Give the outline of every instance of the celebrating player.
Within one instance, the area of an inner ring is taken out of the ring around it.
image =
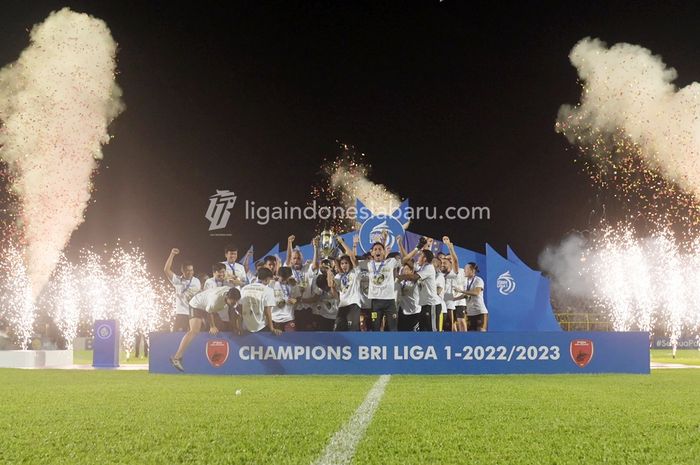
[[[190,311],[189,326],[189,330],[183,337],[177,351],[170,359],[172,366],[178,370],[184,372],[184,367],[182,363],[182,359],[185,351],[201,328],[208,315],[210,319],[210,333],[215,336],[219,331],[214,320],[213,314],[235,307],[241,298],[240,290],[234,288],[230,288],[225,286],[213,288],[200,292],[191,299],[189,303]]]

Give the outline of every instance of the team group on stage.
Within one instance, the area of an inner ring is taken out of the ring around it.
[[[199,332],[208,330],[213,335],[221,331],[244,332],[270,331],[274,334],[292,331],[486,331],[488,326],[488,312],[484,303],[484,281],[477,275],[478,269],[476,263],[469,263],[461,269],[453,245],[448,237],[443,237],[443,243],[449,248],[449,254],[432,254],[432,239],[422,237],[414,250],[406,251],[398,237],[400,252],[387,253],[384,234],[365,255],[357,257],[358,236],[354,238],[352,247],[337,237],[343,255],[318,259],[319,237],[313,239],[313,259],[305,261],[300,250],[294,248],[294,235],[288,238],[286,260],[283,265],[276,256],[268,256],[255,264],[255,271],[237,262],[238,250],[236,246],[226,246],[224,262],[213,264],[212,275],[202,286],[191,263],[182,262],[180,276],[172,271],[173,260],[180,250],[173,248],[164,266],[165,273],[175,290],[175,331],[187,331],[177,351],[170,359],[174,367],[183,372],[182,357],[187,347]],[[250,263],[247,255],[242,262]]]

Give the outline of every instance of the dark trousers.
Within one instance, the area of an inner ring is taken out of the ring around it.
[[[304,309],[299,309],[294,312],[296,327],[296,331],[310,331],[314,330],[315,324],[315,316],[312,312],[312,308],[302,308]]]
[[[315,318],[316,328],[317,331],[333,331],[335,326],[335,322],[336,320],[323,317],[319,315],[314,315]]]
[[[484,314],[478,314],[480,315],[469,316],[467,317],[468,321],[468,331],[481,331],[484,324]]]
[[[442,308],[442,304],[436,305],[425,305],[421,306],[420,321],[419,327],[420,331],[440,331],[440,315]]]
[[[398,325],[398,331],[407,331],[412,332],[419,331],[420,323],[420,313],[408,315],[402,313],[401,309],[399,310]]]
[[[335,321],[335,331],[359,331],[359,319],[360,309],[357,304],[351,304],[351,305],[340,307]]]
[[[372,317],[373,331],[381,331],[382,319],[386,317],[384,328],[384,331],[397,331],[398,318],[398,314],[395,300],[391,299],[372,299]]]

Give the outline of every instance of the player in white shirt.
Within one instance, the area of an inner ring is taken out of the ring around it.
[[[181,276],[175,275],[172,270],[172,264],[174,257],[180,253],[179,249],[173,248],[164,266],[164,272],[168,280],[173,286],[175,290],[174,302],[175,318],[173,332],[189,331],[190,308],[188,303],[191,297],[201,290],[201,284],[198,278],[194,277],[194,266],[189,262],[183,262],[181,266]]]
[[[397,294],[395,284],[395,270],[401,266],[401,261],[396,258],[387,258],[386,248],[383,242],[375,242],[370,249],[371,256],[369,260],[361,262],[362,268],[366,268],[369,276],[369,296],[371,300],[372,322],[373,331],[381,331],[382,321],[385,316],[384,331],[398,331],[398,312],[396,304]],[[396,241],[401,242],[400,236]],[[384,241],[385,234],[381,237]]]
[[[212,278],[207,279],[204,285],[204,290],[206,290],[225,286],[230,287],[225,280],[225,274],[226,266],[222,263],[216,263],[212,265]],[[213,315],[216,326],[221,331],[233,331],[234,329],[231,323],[231,318],[233,315],[235,320],[235,309],[230,309],[226,309]]]
[[[273,334],[278,335],[282,333],[279,329],[275,328],[272,317],[272,311],[276,304],[273,290],[269,285],[273,278],[273,274],[268,268],[262,267],[257,274],[257,282],[245,286],[241,291],[241,298],[240,303],[243,323],[247,331],[252,332],[258,332],[267,327]]]
[[[278,269],[279,281],[272,281],[272,287],[274,294],[276,304],[272,312],[272,318],[275,328],[285,332],[296,331],[294,307],[299,297],[299,292],[294,280],[292,278],[292,269],[285,266]]]
[[[195,337],[201,330],[202,325],[209,315],[210,321],[210,333],[215,336],[219,331],[214,321],[213,314],[236,306],[242,295],[238,289],[225,286],[209,289],[201,292],[192,297],[189,302],[191,310],[191,316],[189,321],[190,329],[183,337],[177,351],[170,359],[171,364],[179,371],[184,371],[182,360],[185,351]]]
[[[304,259],[299,249],[294,248],[295,235],[289,235],[287,245],[287,252],[285,264],[292,269],[292,278],[296,282],[300,296],[294,308],[295,314],[295,322],[297,331],[307,331],[312,329],[314,317],[311,304],[307,301],[312,298],[312,280],[314,279],[318,266],[318,250],[319,236],[312,239],[313,251],[313,259],[309,262],[304,264]]]
[[[232,244],[230,244],[225,247],[225,256],[226,260],[220,263],[225,265],[226,269],[225,274],[226,284],[233,287],[239,288],[246,284],[247,280],[246,274],[244,266],[236,262],[238,255],[238,247]]]
[[[399,317],[398,326],[399,331],[418,331],[420,318],[421,308],[419,304],[419,289],[415,282],[410,280],[402,280],[397,277],[398,287]],[[406,264],[401,268],[400,275],[409,274],[413,272],[413,268],[410,264]]]
[[[452,281],[446,285],[446,292],[450,291],[450,296],[448,296],[451,300],[454,311],[452,330],[462,332],[467,331],[466,308],[466,298],[464,298],[463,293],[466,288],[466,284],[465,271],[459,265],[459,261],[452,242],[447,236],[443,236],[443,243],[448,247],[450,254],[446,259],[451,267],[451,273],[448,274],[448,278]],[[447,301],[449,309],[451,301]],[[456,298],[459,294],[463,298]]]
[[[413,272],[400,275],[398,279],[404,279],[416,282],[419,288],[419,304],[421,307],[421,314],[419,327],[420,331],[439,331],[439,322],[442,309],[442,301],[437,293],[436,278],[436,271],[432,263],[434,256],[432,252],[428,249],[429,243],[425,238],[421,238],[417,247],[404,257],[404,263],[408,264],[412,263],[413,258],[417,253],[418,257]]]
[[[341,256],[339,262],[340,272],[335,275],[333,279],[328,282],[329,285],[339,301],[338,306],[339,306],[335,326],[335,331],[359,331],[360,306],[361,302],[361,274],[360,270],[357,266],[356,258],[352,250],[350,250],[341,237],[338,237],[338,243],[345,250],[345,255]]]
[[[441,260],[437,258],[433,258],[433,267],[435,270],[435,280],[436,292],[440,300],[440,304],[441,310],[437,318],[437,331],[443,331],[447,318],[447,311],[444,296],[444,292],[446,284],[446,278],[442,268],[443,264]]]
[[[479,269],[476,263],[470,261],[465,268],[466,288],[462,295],[467,298],[467,306],[466,311],[468,323],[468,331],[479,331],[483,332],[487,331],[488,325],[488,311],[485,305],[483,296],[484,286],[484,281],[477,274]]]

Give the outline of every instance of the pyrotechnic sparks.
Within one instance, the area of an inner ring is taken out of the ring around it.
[[[590,296],[607,310],[616,330],[664,330],[674,345],[683,332],[700,336],[700,184],[700,87],[697,82],[679,90],[672,84],[677,74],[647,49],[629,44],[617,44],[610,48],[598,40],[584,39],[575,46],[569,57],[579,73],[583,88],[580,103],[575,106],[561,106],[555,130],[562,133],[579,149],[584,169],[593,183],[620,201],[626,221],[614,227],[608,224],[593,228],[589,242],[565,240],[557,251],[545,251],[540,263],[554,274],[555,281],[572,294]]]
[[[29,346],[34,331],[33,329],[36,316],[36,311],[29,281],[21,252],[16,247],[8,246],[0,255],[0,271],[5,279],[1,280],[0,289],[0,316],[6,320],[20,347],[26,350]]]
[[[610,311],[614,329],[620,331],[635,330],[650,331],[661,328],[670,338],[673,345],[683,333],[700,336],[700,304],[698,288],[700,284],[700,242],[696,242],[690,249],[683,251],[669,230],[660,230],[647,239],[637,239],[629,225],[604,228],[597,234],[578,252],[584,260],[580,262],[582,286],[577,290],[585,292],[587,288],[590,295]]]
[[[47,298],[49,301],[49,314],[60,333],[66,342],[66,349],[73,349],[73,342],[77,333],[80,315],[79,308],[79,303],[80,297],[78,284],[79,282],[79,276],[78,271],[75,266],[62,257],[55,271],[54,276],[47,287]]]
[[[32,29],[29,46],[22,52],[18,60],[0,70],[0,155],[12,175],[8,179],[18,200],[17,222],[23,236],[25,262],[33,296],[37,297],[46,283],[73,231],[83,220],[83,214],[91,193],[91,176],[97,165],[95,160],[102,158],[101,146],[110,140],[106,126],[122,111],[121,92],[115,83],[116,61],[116,45],[105,23],[88,15],[76,13],[65,8],[51,14],[45,21]]]
[[[375,215],[390,215],[401,205],[401,199],[384,185],[372,182],[369,178],[371,166],[364,160],[364,154],[357,152],[354,147],[346,144],[340,144],[340,154],[333,160],[323,164],[321,172],[321,184],[312,190],[312,197],[322,204],[327,205],[341,205],[346,209],[355,208],[357,198]],[[351,220],[334,219],[330,227],[335,231],[339,231],[354,227]]]
[[[144,254],[138,249],[124,249],[120,247],[101,256],[90,250],[82,250],[78,263],[71,263],[63,256],[38,302],[38,306],[34,306],[30,290],[31,286],[25,274],[21,255],[14,248],[3,251],[2,272],[17,279],[5,282],[0,288],[0,317],[7,319],[12,330],[22,347],[26,349],[34,333],[34,323],[37,313],[45,312],[51,317],[69,349],[81,323],[90,328],[95,319],[114,319],[119,322],[122,348],[128,353],[133,350],[135,334],[139,331],[146,335],[150,332],[162,329],[168,325],[171,306],[171,290],[159,279],[148,273]]]

